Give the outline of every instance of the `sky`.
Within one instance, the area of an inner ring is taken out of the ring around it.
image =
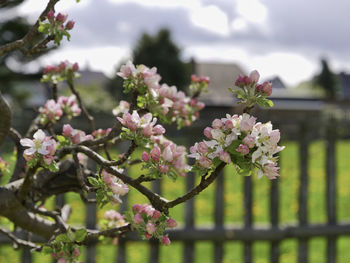
[[[59,50],[52,52],[38,63],[43,66],[47,63],[57,63],[66,59],[72,62],[78,62],[83,67],[88,65],[91,69],[105,72],[109,76],[115,74],[118,62],[129,58],[133,47],[143,32],[153,34],[163,27],[170,28],[174,40],[182,50],[181,57],[186,60],[192,57],[199,62],[236,63],[247,73],[255,69],[266,79],[277,75],[289,86],[293,86],[314,76],[320,69],[320,57],[327,58],[332,69],[337,72],[343,71],[350,72],[350,26],[348,15],[350,8],[350,0],[223,0],[94,0],[83,0],[78,4],[73,0],[61,0],[56,6],[56,11],[65,12],[76,22],[75,27],[71,32],[72,38],[70,42],[65,41]],[[46,5],[46,1],[28,0],[16,10],[19,14],[28,16],[33,22]]]

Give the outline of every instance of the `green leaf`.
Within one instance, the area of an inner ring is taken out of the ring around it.
[[[78,229],[75,233],[75,239],[77,242],[81,242],[86,238],[84,237],[88,234],[87,233],[86,229]]]
[[[97,187],[99,187],[100,183],[99,182],[96,178],[92,177],[88,177],[88,180],[91,185]]]
[[[65,242],[63,243],[67,242],[71,242],[70,241],[68,237],[67,234],[61,234],[57,236],[55,240],[55,241],[60,242]]]
[[[67,140],[66,139],[64,136],[60,135],[59,135],[56,137],[59,142],[59,143],[63,143]]]
[[[52,248],[48,246],[44,246],[41,252],[45,254],[52,254],[53,253],[53,249]]]

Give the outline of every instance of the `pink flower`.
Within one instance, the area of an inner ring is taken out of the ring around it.
[[[197,145],[197,149],[199,153],[206,154],[208,151],[208,145],[207,147],[206,143],[202,142],[199,142]]]
[[[173,153],[170,145],[168,146],[164,149],[164,150],[162,154],[163,159],[168,162],[172,162],[173,160]]]
[[[248,134],[243,140],[242,139],[243,144],[247,145],[249,148],[253,148],[255,145],[255,138],[252,136]]]
[[[199,77],[198,81],[201,82],[205,82],[207,84],[211,83],[210,82],[210,78],[207,76],[203,76]]]
[[[151,125],[150,124],[146,126],[142,129],[142,134],[147,137],[150,137],[152,134],[153,129]]]
[[[33,136],[34,140],[31,140],[27,138],[23,139],[20,140],[21,145],[25,147],[30,147],[24,151],[24,155],[30,156],[36,153],[36,152],[42,155],[47,155],[54,154],[54,153],[56,149],[56,142],[45,135],[45,134],[40,128]]]
[[[54,13],[51,9],[47,14],[47,18],[50,20],[54,19]]]
[[[226,120],[225,123],[225,129],[228,130],[232,129],[234,126],[232,120]]]
[[[255,124],[256,118],[249,115],[250,114],[245,113],[241,116],[241,120],[239,126],[241,131],[246,132],[250,131],[254,126]]]
[[[170,218],[167,220],[167,223],[170,228],[174,228],[177,227],[178,224],[174,219]]]
[[[167,245],[165,246],[169,246],[171,242],[168,236],[163,236],[161,240],[162,244]]]
[[[224,162],[228,163],[232,163],[231,162],[230,154],[224,151],[221,151],[219,154],[219,159]]]
[[[57,262],[58,263],[67,263],[65,259],[61,258],[59,258]]]
[[[75,257],[79,257],[80,255],[80,253],[79,248],[75,248],[73,252],[73,256]]]
[[[279,171],[279,167],[277,167],[275,163],[271,162],[270,162],[264,166],[263,169],[264,174],[270,179],[275,179],[279,176],[280,176],[278,172]]]
[[[238,152],[243,153],[241,154],[245,155],[249,153],[249,149],[247,145],[241,144],[240,144],[235,150]]]
[[[132,75],[135,71],[136,73],[136,69],[135,67],[131,61],[128,61],[126,64],[121,66],[120,72],[117,73],[117,75],[125,79]]]

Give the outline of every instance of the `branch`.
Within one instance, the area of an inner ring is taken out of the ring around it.
[[[41,246],[39,246],[34,243],[29,241],[23,240],[17,237],[12,233],[6,229],[0,227],[0,233],[4,234],[6,236],[13,241],[16,246],[19,247],[17,246],[27,247],[31,249],[40,250],[41,248]]]
[[[24,46],[32,40],[36,34],[38,34],[39,21],[40,21],[44,20],[50,10],[54,10],[54,8],[55,4],[60,0],[50,0],[47,5],[45,9],[41,14],[36,22],[29,31],[23,38],[10,43],[8,43],[2,46],[0,46],[0,57],[7,53],[11,52],[15,50],[20,50],[24,53],[28,52],[24,49]]]
[[[220,173],[223,168],[225,167],[226,163],[222,162],[216,168],[210,175],[209,177],[205,178],[207,174],[203,176],[202,177],[200,184],[195,187],[194,188],[184,195],[174,200],[167,203],[167,208],[171,208],[192,198],[196,195],[197,195],[209,186],[217,177]]]
[[[26,162],[23,156],[24,148],[20,143],[21,137],[21,136],[18,131],[13,128],[10,128],[9,135],[11,139],[12,139],[16,146],[17,151],[16,158],[16,162],[13,174],[11,175],[10,182],[12,182],[19,179],[21,174],[25,174],[25,168]]]
[[[80,243],[82,244],[87,244],[98,240],[100,236],[111,237],[117,237],[122,235],[130,231],[131,231],[131,225],[129,224],[119,227],[115,228],[113,228],[101,231],[93,230],[88,230],[87,234],[83,242]]]

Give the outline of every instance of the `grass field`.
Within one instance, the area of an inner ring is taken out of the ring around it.
[[[293,142],[285,142],[286,148],[281,155],[281,176],[279,180],[280,194],[280,221],[284,224],[295,224],[297,220],[298,202],[297,204],[299,181],[298,145]],[[309,221],[313,223],[326,223],[325,196],[325,149],[323,141],[318,141],[311,144],[309,151],[310,162],[309,167]],[[337,145],[337,215],[339,221],[350,221],[350,211],[349,207],[350,197],[350,141],[339,141]],[[243,212],[243,195],[242,190],[243,178],[235,173],[232,166],[227,166],[224,173],[225,187],[225,224],[242,224]],[[259,180],[254,177],[254,203],[253,208],[254,222],[258,224],[267,224],[269,220],[269,181],[266,177]],[[213,224],[214,198],[214,184],[195,199],[195,222],[197,226]],[[76,194],[67,194],[67,200],[74,210],[68,222],[73,225],[83,225],[85,220],[85,207]],[[148,243],[129,243],[127,250],[128,262],[135,263],[148,262]],[[310,262],[326,263],[326,240],[322,238],[315,238],[310,240]],[[172,263],[182,263],[182,256],[183,244],[174,242],[170,247],[161,247],[161,262]],[[297,240],[290,239],[281,243],[281,263],[292,263],[297,262]],[[185,181],[181,177],[175,183],[166,179],[161,187],[166,198],[171,199],[185,192]],[[195,245],[196,258],[195,263],[201,263],[212,262],[213,252],[213,244],[209,242],[200,242]],[[224,262],[242,262],[242,244],[235,242],[227,242],[224,247]],[[115,262],[117,246],[109,245],[99,245],[97,249],[97,262]],[[255,263],[269,263],[269,242],[256,242],[253,247]],[[343,237],[338,239],[338,263],[349,263],[350,253],[350,237]],[[10,246],[1,246],[0,251],[0,263],[7,262],[13,263],[20,262],[20,252],[14,252]],[[171,216],[182,225],[184,220],[184,206],[181,205],[171,210]],[[147,202],[144,198],[131,189],[129,196],[130,204]],[[38,254],[34,254],[36,262],[50,262],[50,257]],[[133,167],[131,172],[133,176],[137,174],[139,167]],[[53,200],[48,200],[47,207],[53,206]],[[98,217],[103,218],[103,211],[99,211]],[[6,224],[6,220],[2,219],[0,224]]]

